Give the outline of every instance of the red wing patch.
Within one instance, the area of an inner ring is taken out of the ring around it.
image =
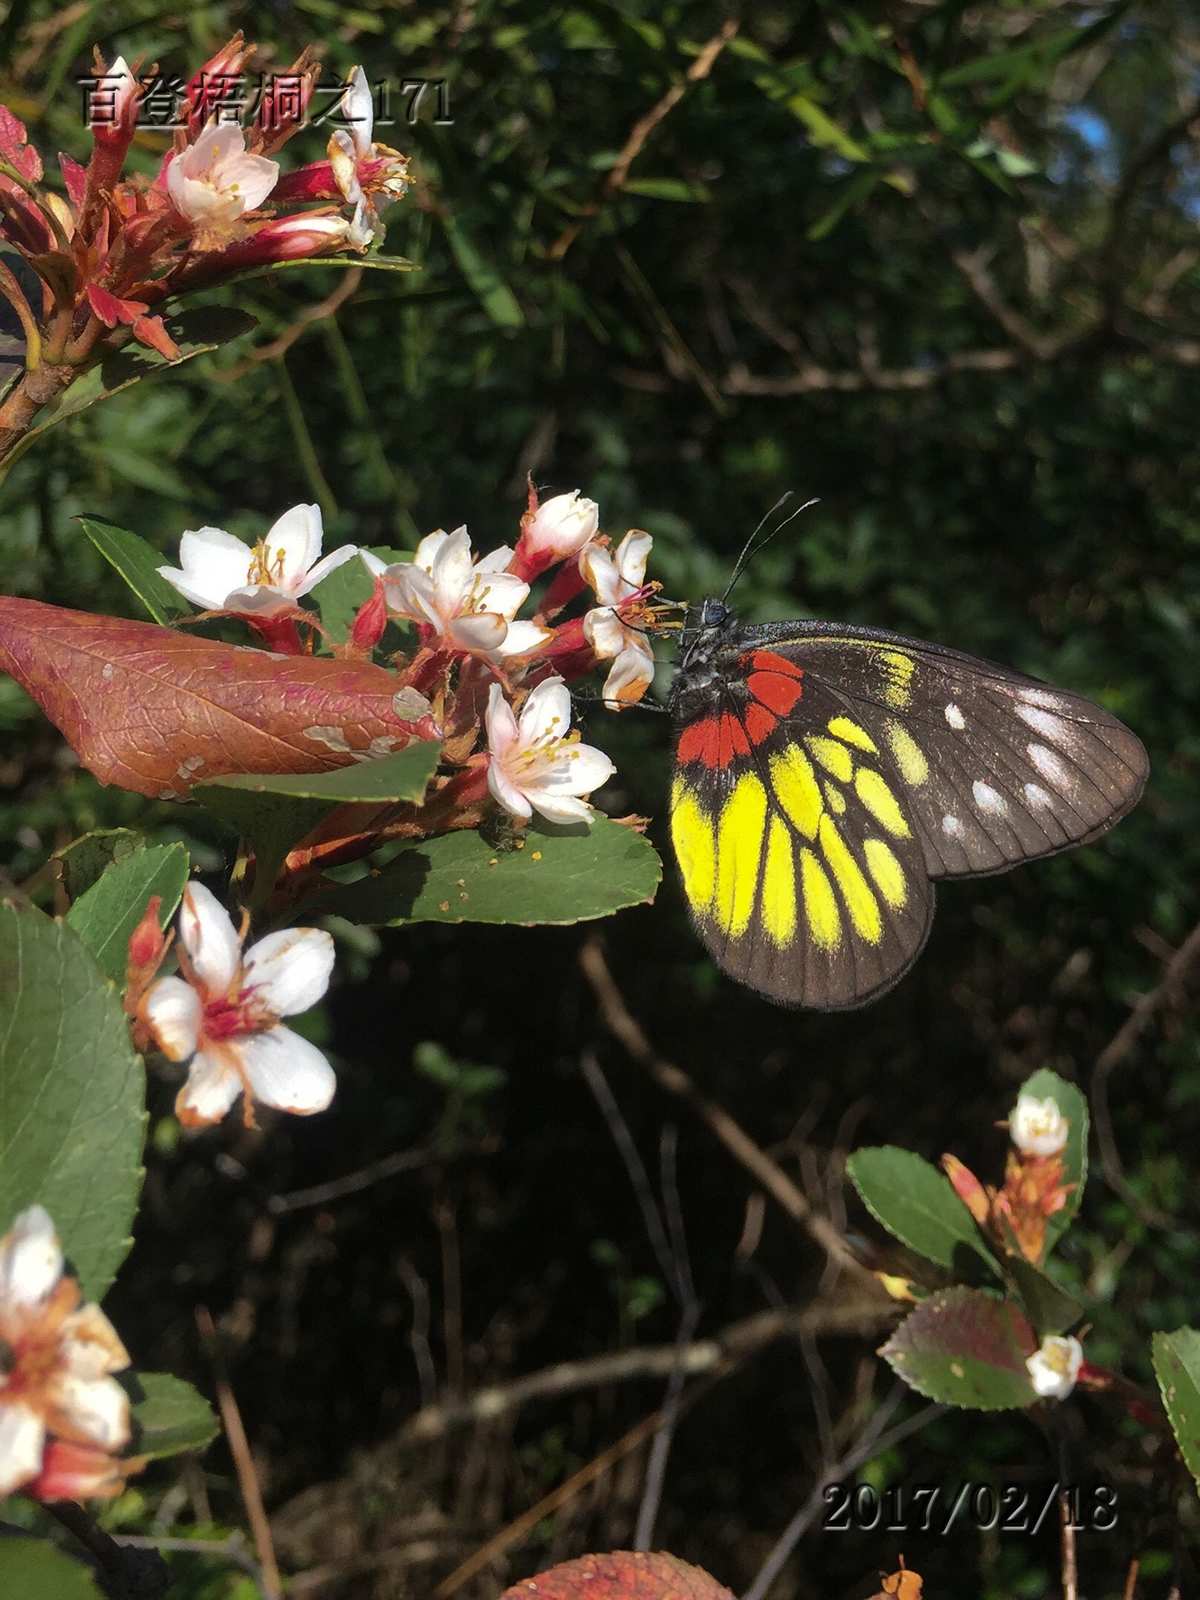
[[[750,755],[751,739],[740,719],[731,713],[726,712],[716,717],[706,717],[684,728],[679,740],[677,758],[680,764],[697,761],[710,768],[726,769],[736,757]]]
[[[743,656],[740,663],[748,672],[747,687],[756,700],[778,716],[787,716],[802,697],[804,670],[779,654],[764,650],[756,650]]]
[[[752,744],[758,745],[776,728],[778,721],[776,715],[761,704],[751,703],[747,708],[744,719],[744,726]]]

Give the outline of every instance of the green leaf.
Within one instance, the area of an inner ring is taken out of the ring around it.
[[[1082,1304],[1054,1281],[1043,1271],[1020,1256],[1005,1257],[1005,1270],[1019,1296],[1038,1335],[1061,1334],[1079,1322],[1084,1312]]]
[[[108,867],[100,879],[71,906],[65,921],[79,935],[104,973],[120,986],[125,978],[129,937],[145,913],[150,896],[159,895],[162,900],[158,915],[161,928],[165,929],[179,904],[190,868],[187,849],[180,843],[145,848]]]
[[[437,765],[441,747],[439,741],[415,741],[399,753],[320,774],[306,775],[239,774],[195,785],[192,796],[253,844],[256,858],[255,900],[270,889],[288,852],[336,805],[357,803],[376,804],[420,802]]]
[[[235,774],[195,785],[192,793],[214,809],[219,809],[229,791],[244,795],[273,795],[332,804],[354,804],[411,803],[420,801],[437,766],[441,748],[439,740],[414,741],[397,753],[315,774]]]
[[[7,1228],[15,1214],[37,1202],[48,1209],[87,1298],[101,1299],[131,1243],[129,1235],[142,1179],[141,1156],[146,1117],[144,1070],[132,1046],[118,996],[74,931],[29,907],[0,903],[0,1226]]]
[[[76,520],[98,551],[114,568],[141,602],[153,621],[166,626],[179,616],[194,614],[194,609],[182,595],[158,573],[157,567],[172,564],[137,535],[91,516],[79,516]]]
[[[1182,1328],[1172,1332],[1155,1332],[1152,1337],[1152,1359],[1164,1405],[1184,1461],[1200,1489],[1200,1332],[1191,1328]]]
[[[24,1536],[0,1538],[0,1593],[21,1600],[104,1600],[88,1566],[41,1540]]]
[[[915,1153],[893,1146],[863,1148],[851,1154],[846,1170],[871,1215],[904,1244],[941,1266],[964,1270],[978,1257],[996,1272],[999,1264],[983,1242],[973,1218],[943,1173]]]
[[[1086,1099],[1081,1091],[1049,1069],[1040,1069],[1022,1084],[1019,1092],[1029,1094],[1040,1099],[1052,1098],[1069,1125],[1068,1140],[1061,1157],[1065,1184],[1074,1185],[1063,1209],[1047,1220],[1045,1252],[1049,1253],[1068,1228],[1079,1210],[1087,1177],[1089,1116]]]
[[[361,560],[345,561],[310,592],[318,607],[321,621],[332,643],[345,641],[358,609],[372,596],[374,580]],[[412,558],[412,550],[403,551],[384,546],[375,546],[369,552],[389,565]]]
[[[807,231],[807,238],[813,241],[822,239],[832,232],[851,208],[872,192],[881,179],[881,175],[876,169],[868,168],[855,174],[841,185],[837,199]]]
[[[495,267],[486,259],[474,243],[460,219],[447,210],[441,209],[440,216],[453,255],[467,282],[476,295],[487,314],[498,327],[515,328],[523,326],[525,319],[518,301]]]
[[[408,273],[422,270],[417,264],[403,257],[370,254],[362,256],[324,256],[283,260],[266,264],[236,275],[239,282],[280,272],[316,268],[350,269],[357,268]]]
[[[130,1393],[134,1434],[130,1453],[155,1459],[204,1448],[220,1431],[216,1416],[205,1398],[188,1383],[170,1374],[137,1372],[121,1376],[120,1380]]]
[[[599,816],[591,825],[566,828],[535,821],[515,849],[492,845],[477,832],[462,830],[406,846],[384,870],[322,896],[321,908],[358,922],[379,925],[423,921],[566,925],[605,916],[625,907],[652,901],[661,877],[661,861],[649,841],[631,829]]]
[[[43,420],[19,441],[0,467],[0,477],[52,427],[146,379],[159,376],[196,357],[211,352],[257,326],[254,318],[236,308],[211,306],[186,311],[168,321],[168,329],[181,352],[179,359],[167,360],[158,353],[131,343],[107,356],[87,370],[43,412]]]
[[[813,143],[821,147],[832,149],[846,160],[857,162],[867,162],[870,158],[868,150],[844,131],[815,101],[800,93],[793,93],[786,97],[786,106],[805,126]]]
[[[909,1315],[879,1352],[905,1382],[918,1392],[940,1402],[969,1409],[994,1410],[1028,1407],[1037,1397],[1024,1362],[1039,1345],[1032,1328],[1015,1303],[982,1290],[957,1287],[931,1296]]]
[[[651,198],[677,202],[706,203],[712,198],[712,190],[701,182],[692,182],[672,177],[645,177],[627,181],[623,186],[624,192]]]
[[[91,831],[72,841],[54,854],[53,859],[61,862],[62,882],[69,901],[74,901],[96,882],[110,864],[126,859],[135,852],[147,847],[144,836],[132,829],[116,828]]]

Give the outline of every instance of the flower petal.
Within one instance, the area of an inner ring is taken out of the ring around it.
[[[579,567],[585,579],[594,591],[601,605],[614,605],[621,597],[620,575],[609,551],[601,545],[591,544],[585,548],[579,559]]]
[[[434,564],[440,551],[450,537],[443,529],[436,529],[426,536],[418,543],[414,555],[414,564],[430,575]]]
[[[515,621],[508,624],[506,634],[496,653],[503,658],[525,654],[537,649],[553,636],[553,631],[528,621]]]
[[[522,819],[528,819],[532,814],[532,808],[529,800],[521,790],[517,788],[499,760],[493,757],[488,766],[487,778],[489,790],[496,801],[509,815]]]
[[[583,800],[564,794],[547,794],[540,791],[530,790],[529,798],[533,806],[544,819],[552,823],[567,824],[581,821],[590,824],[594,817],[593,809]]]
[[[180,937],[206,998],[225,996],[234,980],[241,961],[241,946],[236,930],[225,908],[211,891],[198,881],[190,881],[184,891],[179,916]]]
[[[97,1304],[88,1302],[65,1318],[61,1328],[63,1356],[69,1369],[77,1378],[95,1380],[130,1366],[130,1357],[109,1319]]]
[[[616,611],[607,605],[587,611],[583,620],[584,635],[598,658],[604,660],[617,656],[625,648],[629,631],[621,621]]]
[[[158,1049],[171,1061],[180,1062],[194,1054],[199,1042],[202,1011],[202,1002],[196,990],[180,976],[170,976],[157,979],[151,984],[140,1004],[140,1015],[152,1032]]]
[[[361,65],[357,65],[350,74],[349,85],[340,101],[340,109],[343,120],[350,124],[351,136],[358,155],[363,158],[368,157],[372,150],[373,116],[374,107],[371,88]]]
[[[360,548],[356,551],[372,576],[378,577],[383,575],[390,570],[388,564],[368,549]]]
[[[267,935],[252,946],[246,954],[243,965],[245,982],[255,990],[257,998],[278,1017],[305,1011],[318,1002],[326,992],[335,959],[334,941],[329,933],[318,929],[301,927],[284,929]]]
[[[288,1028],[278,1027],[242,1038],[238,1043],[241,1061],[254,1096],[266,1104],[291,1113],[306,1115],[324,1110],[333,1098],[337,1082],[332,1067],[318,1048]]]
[[[606,753],[590,745],[574,744],[564,754],[567,759],[560,759],[544,777],[539,776],[538,791],[587,795],[610,780],[616,770],[615,765]]]
[[[615,552],[615,561],[621,577],[631,590],[641,587],[645,580],[645,570],[653,542],[652,536],[640,530],[629,530]]]
[[[465,603],[471,588],[474,575],[469,534],[466,527],[462,526],[446,537],[438,550],[433,562],[432,571],[438,609],[446,619],[456,615]]]
[[[274,188],[279,176],[279,164],[267,158],[247,153],[236,160],[236,179],[243,210],[253,210],[263,203]],[[222,176],[234,176],[232,172]]]
[[[438,609],[433,581],[427,573],[415,564],[399,563],[388,568],[384,579],[385,597],[388,608],[394,615],[414,621],[431,625],[441,631],[444,624]]]
[[[282,577],[278,586],[291,592],[320,555],[323,535],[322,517],[319,505],[300,503],[278,517],[264,538],[272,574],[276,569],[276,560],[281,557]]]
[[[649,647],[639,638],[637,644],[630,644],[615,658],[601,694],[605,702],[613,702],[618,706],[631,704],[639,700],[653,679],[655,663]]]
[[[185,530],[180,540],[180,561],[182,570],[163,568],[159,571],[193,602],[209,609],[219,609],[230,591],[246,583],[254,554],[243,541],[222,529],[205,526],[198,530]]]
[[[488,653],[498,650],[503,643],[508,625],[505,618],[493,612],[482,612],[453,618],[444,628],[445,635],[454,646],[465,651]]]
[[[485,556],[481,557],[475,564],[475,572],[501,573],[506,571],[514,553],[512,546],[502,545]]]
[[[330,553],[312,566],[307,575],[292,591],[297,598],[308,593],[327,576],[358,553],[356,545],[345,545]]]
[[[120,1449],[128,1442],[130,1435],[129,1397],[115,1380],[109,1377],[86,1379],[67,1372],[50,1385],[49,1396],[52,1409],[46,1419],[53,1433],[76,1442],[94,1445],[109,1451]]]
[[[41,1416],[20,1401],[5,1402],[0,1398],[0,1497],[6,1496],[37,1475],[41,1467],[45,1432]]]
[[[185,1085],[176,1097],[175,1112],[184,1127],[204,1127],[220,1122],[243,1089],[242,1079],[230,1058],[231,1045],[218,1050],[210,1048],[197,1054],[192,1060]]]
[[[231,591],[225,598],[223,609],[242,615],[249,614],[263,616],[278,612],[291,611],[295,603],[291,595],[269,585],[253,585]]]
[[[529,585],[513,574],[488,571],[474,582],[472,593],[473,605],[481,611],[497,613],[510,620],[529,594]]]
[[[31,1306],[40,1303],[55,1287],[63,1272],[63,1255],[53,1222],[45,1208],[37,1203],[17,1215],[9,1231],[0,1241],[0,1303],[12,1306]]]
[[[551,677],[542,681],[528,694],[520,713],[520,732],[522,744],[526,746],[546,736],[561,738],[569,731],[571,717],[571,697],[565,683],[561,678]]]
[[[486,736],[489,750],[493,756],[502,759],[517,741],[519,733],[517,720],[500,684],[494,682],[490,688],[485,716]]]

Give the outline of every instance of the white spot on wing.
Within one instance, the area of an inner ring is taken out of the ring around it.
[[[965,725],[965,719],[959,707],[952,702],[946,705],[944,715],[949,726],[957,731],[961,731]]]
[[[942,820],[942,830],[948,837],[955,838],[961,837],[963,833],[963,825],[959,818],[950,814],[945,814]]]
[[[988,784],[980,780],[975,780],[972,786],[972,792],[976,803],[981,810],[993,814],[1003,814],[1007,809],[1007,803],[1003,795]]]
[[[1026,705],[1016,706],[1017,715],[1032,728],[1047,738],[1059,743],[1067,742],[1074,731],[1069,723],[1045,711]]]
[[[1028,782],[1023,785],[1024,795],[1032,807],[1050,807],[1053,803],[1053,797],[1037,783]]]
[[[1062,697],[1051,691],[1034,688],[1025,688],[1020,691],[1020,697],[1026,704],[1049,709],[1059,708],[1062,704]]]
[[[1069,770],[1059,755],[1041,744],[1031,743],[1027,748],[1030,761],[1041,775],[1056,784],[1066,787],[1070,785],[1071,779]]]

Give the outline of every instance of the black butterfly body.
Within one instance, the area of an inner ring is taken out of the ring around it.
[[[700,935],[723,970],[780,1003],[832,1010],[860,1005],[891,988],[919,955],[932,921],[935,878],[988,874],[1089,841],[1106,831],[1137,802],[1149,770],[1139,739],[1112,715],[1081,697],[954,650],[871,629],[809,621],[743,626],[720,599],[689,610],[670,705],[677,732],[670,826],[686,892]]]

